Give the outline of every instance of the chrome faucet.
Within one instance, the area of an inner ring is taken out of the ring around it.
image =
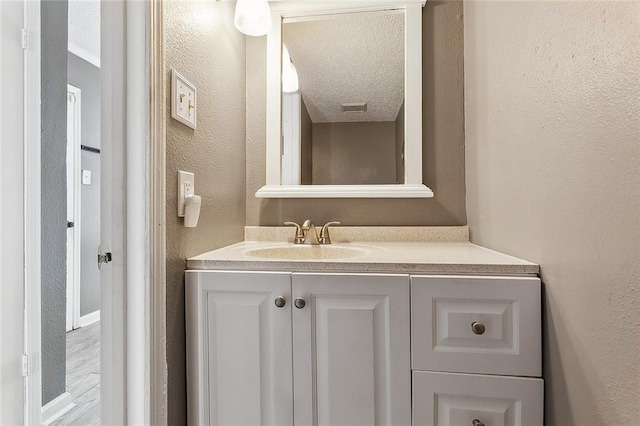
[[[301,226],[296,223],[288,221],[283,223],[286,225],[291,225],[296,227],[296,231],[294,239],[294,244],[303,244],[320,245],[331,244],[331,239],[329,233],[329,227],[332,225],[338,225],[342,223],[338,221],[331,221],[322,226],[319,237],[315,224],[311,220],[306,219]]]

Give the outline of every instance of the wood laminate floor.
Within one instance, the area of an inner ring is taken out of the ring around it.
[[[72,401],[77,405],[67,413],[52,423],[51,426],[85,426],[100,425],[100,322],[68,332],[66,336],[67,350],[67,367],[66,376],[67,390],[71,395]]]

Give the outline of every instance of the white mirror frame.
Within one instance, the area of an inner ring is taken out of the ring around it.
[[[266,175],[266,184],[255,193],[257,198],[433,198],[433,192],[422,183],[422,8],[426,0],[372,0],[367,2],[275,1],[271,3],[273,29],[267,36]],[[283,18],[338,13],[384,10],[390,9],[405,9],[405,149],[404,153],[405,169],[405,184],[368,185],[281,185],[282,91],[281,85],[282,25]]]

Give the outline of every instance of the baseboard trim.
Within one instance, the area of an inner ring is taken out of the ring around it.
[[[79,320],[79,327],[85,327],[99,321],[100,319],[100,310],[98,310],[80,317]]]
[[[42,422],[42,426],[47,426],[68,412],[77,405],[72,402],[71,395],[69,392],[65,392],[59,396],[48,403],[44,407],[43,405],[41,414]]]

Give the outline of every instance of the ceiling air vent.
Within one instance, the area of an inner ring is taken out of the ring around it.
[[[342,111],[342,112],[347,113],[363,113],[367,111],[367,103],[343,103],[342,105],[341,103]]]

